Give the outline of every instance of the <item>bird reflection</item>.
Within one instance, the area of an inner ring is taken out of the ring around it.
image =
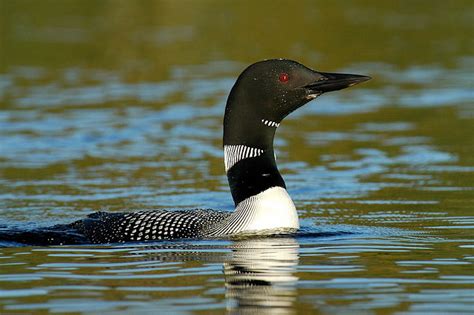
[[[199,261],[206,263],[223,263],[223,270],[225,282],[225,294],[228,313],[259,314],[294,314],[294,305],[296,298],[296,284],[298,279],[295,275],[299,259],[299,245],[295,238],[288,236],[275,236],[273,237],[265,237],[238,239],[223,243],[219,242],[208,244],[189,242],[182,243],[174,242],[157,246],[149,245],[136,247],[132,254],[139,255],[141,259],[171,262]]]
[[[235,241],[232,245],[232,254],[230,259],[224,263],[224,271],[226,290],[227,308],[230,312],[264,314],[289,314],[293,313],[296,296],[296,283],[298,279],[295,274],[298,263],[299,245],[295,238],[260,238]]]

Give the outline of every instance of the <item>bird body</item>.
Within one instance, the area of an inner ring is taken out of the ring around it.
[[[60,235],[62,230],[77,236],[77,242],[108,243],[172,239],[235,236],[249,234],[270,234],[295,232],[300,227],[296,208],[286,189],[286,185],[276,165],[273,143],[274,135],[281,122],[287,115],[323,93],[342,89],[370,79],[366,76],[347,74],[323,73],[312,70],[295,61],[282,59],[273,59],[255,63],[246,68],[238,78],[229,95],[225,109],[223,143],[225,168],[235,207],[233,212],[200,209],[196,210],[174,211],[159,210],[122,213],[97,212],[70,224],[53,226],[47,229],[51,236],[46,244],[62,244]],[[35,240],[31,230],[28,239],[16,237],[24,242]]]

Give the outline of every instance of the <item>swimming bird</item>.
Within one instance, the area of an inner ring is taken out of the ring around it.
[[[174,211],[158,210],[117,213],[97,212],[70,224],[53,226],[39,233],[32,231],[20,238],[24,242],[36,240],[48,244],[81,243],[115,243],[119,242],[165,240],[187,238],[225,237],[252,234],[267,234],[290,233],[299,230],[299,221],[297,211],[276,164],[273,143],[275,133],[284,118],[297,109],[324,93],[343,89],[368,80],[368,76],[352,74],[328,73],[315,71],[295,61],[284,59],[273,59],[257,62],[249,66],[240,74],[230,92],[225,108],[223,137],[224,163],[231,192],[236,208],[233,212],[205,209]]]

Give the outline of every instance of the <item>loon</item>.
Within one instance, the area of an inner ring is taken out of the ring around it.
[[[368,76],[349,74],[317,72],[297,62],[286,59],[273,59],[257,62],[247,67],[239,76],[229,94],[225,108],[223,137],[224,163],[231,192],[236,208],[233,212],[204,209],[174,211],[158,210],[119,213],[97,212],[71,224],[57,225],[37,231],[24,232],[10,235],[9,239],[27,243],[56,244],[99,243],[116,243],[190,238],[227,237],[250,234],[270,234],[293,233],[299,229],[299,221],[296,208],[286,189],[285,183],[276,165],[273,143],[275,132],[284,118],[292,112],[324,93],[343,89],[368,80]]]

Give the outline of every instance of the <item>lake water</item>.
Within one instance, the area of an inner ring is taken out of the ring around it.
[[[466,314],[474,312],[474,149],[473,34],[474,6],[472,1],[309,1],[305,2],[157,1],[0,1],[0,228],[26,228],[71,222],[99,210],[117,211],[160,208],[183,209],[199,207],[232,210],[233,205],[225,177],[221,144],[222,118],[227,94],[239,73],[250,63],[267,58],[286,57],[322,71],[352,72],[373,76],[373,80],[353,88],[322,96],[287,118],[277,132],[275,145],[280,169],[299,212],[303,229],[294,237],[185,241],[96,246],[22,247],[3,242],[0,249],[0,314],[33,313],[213,314],[230,313],[282,314]]]

